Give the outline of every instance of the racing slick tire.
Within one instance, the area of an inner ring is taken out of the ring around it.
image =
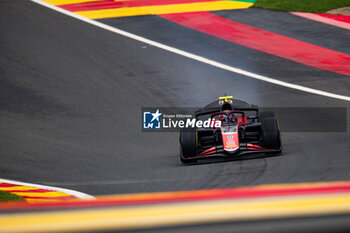
[[[270,149],[274,149],[277,150],[270,153],[280,153],[281,151],[281,143],[279,125],[275,115],[273,112],[263,112],[259,114],[259,118],[261,123],[263,139],[263,144],[265,148]]]
[[[260,121],[262,118],[275,117],[275,113],[271,111],[267,111],[265,112],[261,112],[260,111],[259,116]]]
[[[181,162],[186,164],[195,162],[198,160],[194,159],[190,158],[190,157],[194,157],[197,153],[197,139],[198,135],[197,130],[196,128],[187,128],[185,129],[181,129],[180,132],[180,158]]]

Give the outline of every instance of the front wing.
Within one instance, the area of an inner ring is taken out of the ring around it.
[[[188,157],[188,159],[198,159],[214,157],[238,157],[243,155],[259,153],[272,154],[276,154],[281,153],[282,149],[283,148],[276,149],[272,149],[264,148],[260,146],[254,144],[246,143],[248,144],[242,143],[244,144],[240,144],[240,148],[234,153],[230,153],[226,152],[223,148],[223,146],[214,146],[204,150],[200,152],[196,155],[192,157]]]

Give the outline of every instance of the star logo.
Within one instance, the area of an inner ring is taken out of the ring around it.
[[[152,122],[155,120],[159,121],[159,116],[163,115],[161,114],[163,113],[159,113],[159,109],[156,109],[158,110],[154,113],[151,113],[151,114],[153,117],[151,121]]]
[[[162,112],[161,114],[158,108],[155,112],[145,111],[143,113],[143,128],[146,129],[160,129],[161,127],[160,116],[161,118]]]

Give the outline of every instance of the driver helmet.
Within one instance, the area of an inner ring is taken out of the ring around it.
[[[222,111],[232,111],[233,109],[232,110],[232,105],[230,103],[226,102],[222,105]]]

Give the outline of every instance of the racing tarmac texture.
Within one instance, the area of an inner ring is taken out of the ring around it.
[[[145,133],[141,131],[141,108],[150,106],[161,107],[202,107],[226,93],[250,103],[265,107],[334,107],[349,108],[349,102],[320,96],[270,84],[216,68],[104,30],[58,13],[28,1],[4,0],[0,2],[0,49],[0,149],[0,177],[74,189],[94,195],[147,192],[245,186],[274,183],[344,180],[350,179],[349,132],[318,133],[282,132],[283,155],[271,157],[257,157],[228,161],[216,160],[188,166],[182,165],[179,159],[178,133]],[[281,80],[339,94],[349,95],[350,77],[311,67],[238,45],[176,24],[158,16],[139,16],[114,19],[101,19],[102,22],[156,41],[239,68]],[[215,12],[216,14],[279,33],[345,53],[350,54],[345,30],[283,13],[278,13],[262,10],[248,9],[244,10]],[[282,27],[279,23],[291,18],[304,22],[296,24],[301,28]],[[327,30],[335,36],[331,39],[318,30]],[[282,21],[275,21],[275,13]],[[326,117],[333,120],[330,112]]]

